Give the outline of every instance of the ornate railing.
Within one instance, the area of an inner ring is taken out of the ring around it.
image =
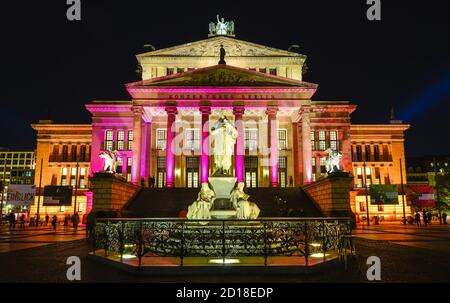
[[[350,218],[262,218],[257,220],[195,220],[173,219],[97,219],[93,239],[93,250],[94,254],[100,250],[107,256],[113,254],[120,256],[121,262],[124,255],[137,257],[141,266],[142,257],[178,257],[182,266],[184,257],[197,257],[220,258],[224,260],[231,257],[240,257],[255,256],[264,258],[264,264],[267,265],[267,259],[272,256],[303,256],[307,266],[310,255],[323,255],[324,259],[328,252],[342,250],[343,238],[351,234]]]

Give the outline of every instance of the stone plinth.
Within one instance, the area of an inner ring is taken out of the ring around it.
[[[236,211],[231,204],[230,197],[231,192],[235,185],[237,178],[233,177],[209,177],[209,181],[216,195],[216,199],[214,203],[213,207],[211,211],[211,216],[216,219],[233,219],[236,215]]]
[[[304,185],[304,189],[307,193],[320,208],[324,216],[333,217],[353,217],[350,202],[350,191],[352,186],[353,178],[347,173],[339,172],[330,174],[326,177],[308,185]]]
[[[108,173],[96,173],[90,179],[93,196],[93,211],[120,211],[124,205],[140,190],[140,186],[129,183],[123,177]]]

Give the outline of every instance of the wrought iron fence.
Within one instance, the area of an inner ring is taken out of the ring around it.
[[[224,260],[231,257],[240,257],[255,256],[264,258],[264,265],[267,266],[267,258],[274,256],[300,256],[305,258],[305,264],[308,265],[308,258],[313,255],[321,255],[325,259],[328,251],[342,251],[343,239],[351,233],[350,218],[263,218],[256,220],[194,220],[157,218],[159,219],[97,219],[93,237],[93,252],[104,250],[105,255],[114,254],[119,255],[122,262],[124,255],[136,256],[141,267],[143,257],[174,257],[179,258],[181,266],[185,257],[198,257],[219,258]]]

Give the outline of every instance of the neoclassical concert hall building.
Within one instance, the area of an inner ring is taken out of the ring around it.
[[[400,160],[405,161],[404,133],[410,126],[397,121],[391,121],[384,124],[351,124],[351,115],[358,107],[349,101],[314,100],[318,85],[303,80],[306,56],[296,52],[278,49],[237,39],[234,35],[212,35],[202,40],[146,52],[136,56],[140,68],[142,80],[124,85],[131,99],[114,101],[95,100],[85,106],[92,117],[92,123],[67,125],[45,122],[32,125],[37,132],[36,178],[39,178],[40,159],[43,159],[43,185],[74,185],[75,176],[82,176],[73,170],[76,166],[85,168],[79,192],[82,212],[88,212],[90,207],[88,184],[90,175],[103,169],[103,160],[98,156],[104,150],[117,150],[119,155],[117,169],[128,182],[147,187],[153,178],[156,187],[196,188],[208,180],[214,169],[213,140],[208,134],[222,112],[236,127],[238,132],[233,159],[232,174],[248,188],[282,187],[299,187],[317,181],[326,174],[325,163],[328,148],[337,149],[342,155],[342,169],[354,176],[354,198],[351,206],[354,212],[362,215],[366,212],[363,186],[373,184],[400,184],[401,172],[406,181],[404,167],[400,170]],[[401,206],[370,206],[372,214],[401,217]],[[225,63],[219,64],[221,46],[225,52]],[[59,209],[43,207],[44,211],[61,213]],[[364,175],[368,181],[364,185]]]

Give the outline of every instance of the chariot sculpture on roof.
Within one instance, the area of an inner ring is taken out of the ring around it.
[[[211,22],[209,24],[209,36],[223,35],[234,36],[234,22],[232,21],[227,21],[226,23],[224,17],[220,18],[219,15],[216,15],[217,19],[217,23]]]

